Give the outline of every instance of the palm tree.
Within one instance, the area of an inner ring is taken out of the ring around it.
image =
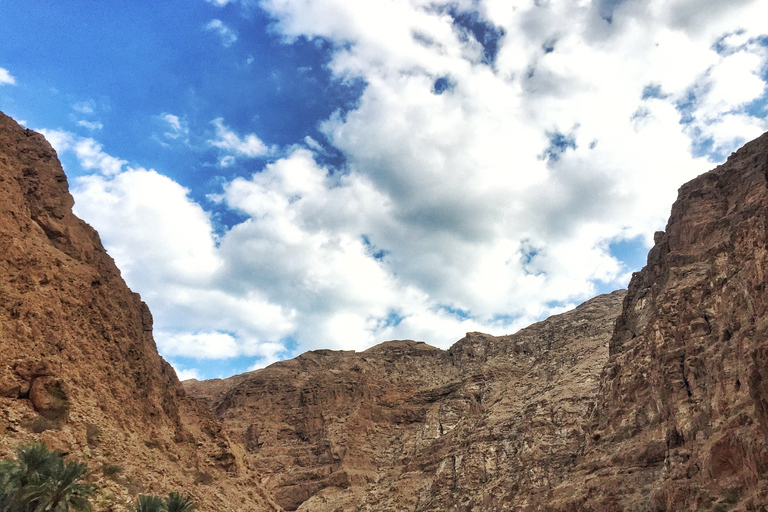
[[[162,499],[158,496],[154,495],[140,495],[138,501],[135,506],[135,512],[165,512],[165,506]]]
[[[91,510],[89,499],[95,492],[94,485],[79,482],[87,473],[86,464],[75,462],[66,462],[59,457],[34,475],[27,485],[23,494],[25,501],[31,505],[31,512],[67,512],[71,509],[77,511]]]
[[[12,461],[2,460],[0,463],[0,512],[10,512],[11,508],[17,488],[16,481],[16,465]]]
[[[77,511],[90,510],[89,498],[96,491],[92,485],[79,482],[87,473],[85,464],[74,462],[64,462],[59,452],[50,450],[41,442],[22,446],[17,449],[18,462],[6,460],[0,461],[0,512],[67,512],[71,509]]]
[[[196,503],[189,498],[175,492],[171,492],[165,502],[165,507],[167,512],[193,512],[196,508]]]

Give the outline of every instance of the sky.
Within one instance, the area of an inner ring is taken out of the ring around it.
[[[225,377],[319,348],[361,350],[390,339],[417,339],[445,349],[471,330],[505,335],[597,295],[627,286],[631,273],[642,268],[655,231],[663,229],[680,185],[723,162],[731,152],[768,129],[768,0],[179,0],[119,2],[88,0],[0,0],[0,109],[24,125],[45,134],[61,158],[75,202],[75,213],[95,227],[129,286],[151,306],[158,349],[183,379]]]

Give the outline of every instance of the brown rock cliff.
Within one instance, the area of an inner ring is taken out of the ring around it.
[[[88,463],[102,486],[95,509],[126,508],[136,493],[191,493],[205,510],[394,511],[766,511],[768,507],[768,295],[768,134],[744,146],[724,164],[681,187],[665,232],[658,233],[646,267],[634,276],[627,291],[601,296],[507,337],[470,333],[446,352],[415,341],[391,341],[362,352],[316,351],[229,379],[179,384],[171,367],[157,355],[149,310],[125,285],[94,230],[73,215],[66,180],[54,152],[43,138],[0,115],[0,457],[9,456],[17,444],[36,438]],[[100,468],[114,463],[124,467],[118,476],[100,476]]]
[[[242,462],[241,450],[222,434],[219,422],[204,407],[187,398],[172,368],[158,354],[152,336],[152,317],[144,302],[127,288],[111,258],[107,255],[95,230],[73,215],[67,181],[53,149],[40,134],[22,128],[0,112],[0,318],[0,457],[11,456],[16,445],[36,438],[76,459],[86,460],[103,487],[95,503],[98,510],[128,505],[137,492],[165,494],[174,490],[192,495],[204,510],[276,510],[254,479],[254,474]],[[100,478],[100,468],[110,465],[121,465],[124,471],[111,478]]]
[[[185,381],[187,391],[209,404],[222,420],[226,432],[246,448],[246,460],[261,472],[263,484],[273,492],[279,504],[291,511],[358,511],[539,510],[549,491],[567,475],[585,438],[583,424],[598,389],[598,378],[608,355],[608,344],[623,298],[623,291],[595,298],[572,311],[549,318],[514,335],[498,337],[472,332],[446,352],[414,341],[391,341],[362,352],[315,351],[233,379],[205,382]]]
[[[610,345],[610,359],[601,380],[601,389],[590,427],[590,440],[575,475],[555,491],[554,510],[635,511],[765,510],[768,505],[768,388],[768,180],[768,133],[735,152],[724,164],[681,187],[665,232],[658,232],[645,269],[634,275]]]

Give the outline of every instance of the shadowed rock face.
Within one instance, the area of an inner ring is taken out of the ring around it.
[[[96,500],[97,510],[127,504],[136,492],[154,493],[183,492],[192,495],[205,509],[222,509],[223,503],[231,503],[226,510],[275,510],[242,462],[239,448],[230,444],[213,414],[187,397],[172,368],[158,354],[152,336],[152,318],[146,305],[126,287],[112,259],[107,255],[95,231],[72,214],[73,197],[69,194],[67,181],[53,149],[41,135],[22,128],[0,112],[0,457],[11,456],[16,445],[36,438],[76,458],[89,460],[89,468],[98,476],[103,465],[116,464],[124,468],[116,479],[100,479],[106,490]],[[232,479],[223,485],[209,486],[216,479]],[[236,487],[237,482],[251,485],[251,492]]]
[[[734,153],[726,163],[681,187],[665,232],[656,233],[656,244],[649,253],[647,266],[632,278],[625,303],[610,344],[610,358],[602,377],[599,398],[590,428],[590,438],[575,474],[555,491],[556,510],[634,511],[765,510],[768,503],[768,437],[768,290],[768,133]]]
[[[415,341],[391,341],[362,352],[317,351],[224,381],[185,381],[186,391],[206,402],[222,420],[226,432],[246,447],[245,459],[261,472],[264,485],[273,492],[278,503],[288,510],[317,511],[352,510],[382,511],[393,510],[535,510],[543,504],[549,490],[561,481],[575,461],[585,437],[583,424],[598,389],[598,378],[608,356],[608,342],[625,293],[621,291],[593,299],[573,311],[552,317],[510,336],[497,337],[471,332],[447,352]]]

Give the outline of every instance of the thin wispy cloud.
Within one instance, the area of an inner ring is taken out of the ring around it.
[[[216,33],[220,38],[221,42],[224,47],[230,47],[238,40],[238,36],[236,32],[218,19],[213,19],[204,26],[205,30]]]
[[[100,130],[103,128],[103,124],[101,122],[95,121],[80,120],[76,123],[80,126],[93,131]]]
[[[177,141],[185,143],[189,142],[189,126],[187,120],[173,114],[168,113],[164,113],[158,116],[159,121],[163,124],[164,131],[162,137],[169,141]]]

